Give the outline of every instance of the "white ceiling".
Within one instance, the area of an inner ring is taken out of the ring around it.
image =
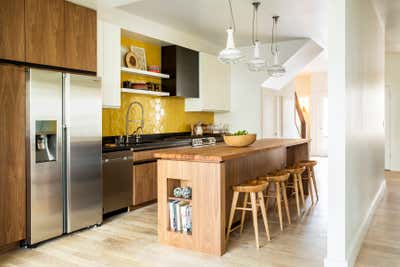
[[[188,33],[195,34],[204,39],[222,46],[226,40],[225,32],[226,28],[229,24],[229,12],[227,0],[118,0],[125,5],[118,7],[125,11],[134,15],[143,17]],[[272,15],[281,15],[278,32],[280,41],[307,37],[314,40],[324,47],[327,42],[327,0],[262,0],[258,15],[259,35],[260,42],[269,42],[271,33],[272,21]],[[238,46],[250,46],[251,30],[252,9],[251,0],[232,0],[237,28],[235,38]]]

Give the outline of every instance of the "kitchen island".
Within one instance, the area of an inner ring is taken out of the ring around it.
[[[303,139],[263,139],[256,141],[253,145],[241,148],[230,147],[224,144],[219,144],[211,146],[174,149],[156,153],[158,174],[158,239],[163,244],[170,245],[216,255],[223,255],[226,249],[225,232],[230,207],[233,194],[230,186],[264,175],[270,172],[309,158],[309,140]],[[192,212],[192,232],[186,233],[171,230],[170,221],[169,201],[177,199],[172,195],[175,187],[192,187],[192,198],[189,200]]]

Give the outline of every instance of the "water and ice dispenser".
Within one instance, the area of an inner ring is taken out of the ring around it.
[[[57,120],[37,120],[35,124],[36,125],[35,129],[35,140],[36,146],[35,144],[36,163],[47,162],[52,161],[56,161],[57,152]]]

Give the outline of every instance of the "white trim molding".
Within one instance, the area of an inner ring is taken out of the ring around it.
[[[350,247],[348,259],[349,266],[354,266],[355,263],[363,243],[376,210],[380,202],[384,195],[386,188],[386,181],[384,178],[372,202],[365,217],[356,234],[356,236],[352,243]]]
[[[384,179],[381,184],[375,196],[361,225],[360,226],[355,238],[351,245],[347,258],[343,260],[341,259],[325,258],[324,263],[324,267],[350,267],[354,266],[359,253],[368,230],[376,210],[380,202],[384,195],[386,188],[386,180]]]

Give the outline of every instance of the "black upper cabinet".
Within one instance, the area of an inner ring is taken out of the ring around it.
[[[178,46],[166,46],[162,48],[162,73],[170,74],[170,79],[163,79],[162,83],[163,91],[169,92],[171,96],[178,96],[192,98],[199,98],[199,52]]]

